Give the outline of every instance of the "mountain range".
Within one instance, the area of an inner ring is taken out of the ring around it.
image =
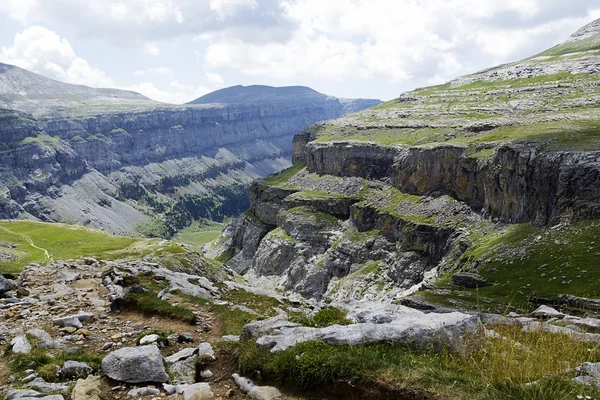
[[[137,93],[114,89],[97,89],[58,82],[14,66],[0,63],[0,218],[33,218],[45,221],[76,223],[120,233],[140,233],[166,236],[200,218],[218,220],[243,211],[247,206],[246,186],[255,178],[268,175],[290,165],[292,135],[315,123],[379,104],[378,100],[343,100],[324,95],[306,87],[235,86],[206,95],[186,105],[171,105],[153,101]]]

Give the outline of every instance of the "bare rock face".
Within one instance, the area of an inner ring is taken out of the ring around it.
[[[153,382],[162,383],[166,382],[170,379],[164,368],[162,356],[157,346],[152,345],[137,347],[128,347],[117,350],[107,355],[102,362],[102,371],[108,377],[117,381],[131,383]]]

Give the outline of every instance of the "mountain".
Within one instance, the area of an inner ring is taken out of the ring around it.
[[[152,101],[136,93],[111,89],[96,89],[57,82],[16,67],[3,65],[0,71],[0,99],[2,124],[0,137],[0,218],[28,217],[48,221],[77,223],[121,233],[140,232],[153,235],[168,235],[200,218],[219,220],[244,211],[248,204],[245,187],[255,178],[268,175],[290,165],[292,135],[316,122],[342,116],[348,107],[337,99],[319,94],[307,88],[296,94],[293,101],[285,102],[279,95],[272,98],[270,92],[262,92],[260,104],[247,97],[245,103],[172,105]],[[379,100],[358,100],[349,103],[360,109],[379,104]]]
[[[37,117],[70,112],[90,112],[102,110],[112,110],[154,106],[161,104],[135,92],[115,89],[98,89],[80,85],[72,85],[53,80],[12,65],[0,63],[0,107],[17,110],[29,113]]]
[[[600,19],[580,30],[564,43],[533,57],[458,78],[443,85],[418,89],[402,94],[399,98],[361,112],[315,125],[293,137],[293,168],[256,183],[250,188],[251,210],[231,224],[211,254],[226,257],[229,266],[258,284],[294,291],[306,297],[334,301],[348,299],[397,300],[429,310],[445,307],[506,313],[530,311],[538,305],[585,304],[584,298],[598,292],[600,273],[589,266],[596,265],[600,251],[596,241],[600,232]]]
[[[346,114],[356,112],[360,110],[378,105],[381,101],[373,99],[339,99],[322,94],[310,88],[301,86],[281,87],[275,87],[260,85],[243,86],[239,85],[211,92],[187,104],[215,104],[236,105],[259,104],[291,104],[300,102],[304,104],[311,103],[316,104],[323,102],[331,102],[338,103],[341,108],[341,113]]]

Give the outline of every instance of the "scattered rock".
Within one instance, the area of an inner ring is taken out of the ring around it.
[[[26,385],[28,388],[33,389],[39,391],[43,393],[58,393],[65,394],[69,389],[69,385],[64,383],[50,383],[46,382],[41,378],[39,377],[30,382]]]
[[[215,352],[213,351],[211,344],[207,342],[203,342],[197,347],[198,353],[200,357],[209,357],[214,359]]]
[[[79,319],[75,316],[69,316],[65,317],[57,318],[53,320],[53,324],[56,325],[64,327],[73,327],[78,329],[83,327],[83,325]]]
[[[238,386],[242,392],[246,393],[249,397],[255,400],[271,400],[276,399],[281,397],[282,395],[278,389],[274,387],[268,386],[259,386],[255,385],[252,381],[246,378],[242,377],[237,374],[233,374],[232,376],[235,382]]]
[[[201,372],[200,376],[204,379],[209,379],[213,377],[213,375],[212,371],[208,370],[205,370]]]
[[[64,400],[64,397],[61,395],[46,395],[42,393],[38,392],[34,390],[26,390],[21,389],[17,390],[9,390],[6,395],[6,400]]]
[[[155,334],[149,334],[151,335],[147,335],[141,338],[139,342],[140,345],[144,345],[154,343],[158,341],[159,337],[159,335]]]
[[[172,364],[178,361],[189,358],[198,352],[198,348],[186,348],[172,355],[165,358],[165,360],[168,364]]]
[[[60,371],[60,374],[67,379],[82,378],[86,378],[94,369],[87,364],[82,362],[73,361],[69,360],[64,363]]]
[[[157,388],[143,387],[141,388],[133,389],[128,392],[126,396],[133,397],[139,397],[156,395],[160,394],[160,392]]]
[[[180,384],[193,384],[195,381],[196,367],[196,363],[197,357],[193,356],[183,360],[178,361],[172,364],[169,369],[173,377],[173,382]]]
[[[163,383],[169,380],[163,364],[163,359],[158,348],[154,345],[149,345],[138,347],[126,347],[110,353],[102,360],[102,369],[105,375],[112,379],[121,382],[133,383],[148,382],[156,382]]]
[[[533,317],[540,318],[561,318],[565,316],[566,315],[562,313],[551,307],[544,305],[542,305],[530,314]]]
[[[177,339],[178,343],[193,343],[194,341],[194,335],[190,333],[182,333],[184,334],[180,334]]]
[[[32,347],[25,335],[20,335],[12,339],[10,343],[12,347],[12,352],[14,353],[27,354],[31,353]]]
[[[281,398],[282,396],[281,392],[277,388],[269,386],[255,386],[248,392],[248,396],[252,399],[257,400],[271,400]]]
[[[197,384],[190,385],[183,391],[184,400],[214,400],[214,394],[211,389],[209,383],[195,383]]]

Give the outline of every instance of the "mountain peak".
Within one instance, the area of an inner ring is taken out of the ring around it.
[[[598,19],[586,25],[577,31],[570,37],[568,41],[574,41],[585,40],[589,38],[593,38],[596,36],[600,36],[600,19]]]
[[[227,104],[233,104],[254,103],[268,100],[270,102],[287,101],[299,99],[314,98],[322,98],[327,96],[305,86],[295,86],[277,87],[262,85],[253,85],[247,86],[237,85],[215,91],[190,102],[187,104],[212,104],[216,103]]]

